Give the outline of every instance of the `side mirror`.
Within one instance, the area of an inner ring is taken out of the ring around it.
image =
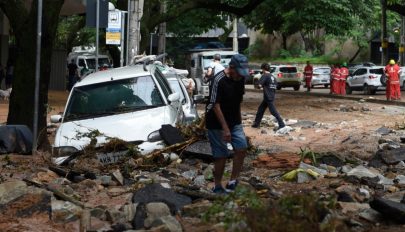
[[[62,116],[60,115],[52,115],[50,118],[51,123],[58,123],[62,122]]]
[[[168,100],[170,103],[177,102],[180,100],[180,94],[176,92],[168,96]]]
[[[193,101],[196,103],[203,103],[204,101],[204,96],[200,94],[198,95],[194,95],[193,97]]]

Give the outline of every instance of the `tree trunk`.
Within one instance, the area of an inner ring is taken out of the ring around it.
[[[287,35],[286,35],[282,33],[281,36],[282,34],[282,45],[284,50],[287,50]]]
[[[34,1],[30,11],[25,19],[9,17],[11,24],[15,26],[19,24],[12,21],[18,21],[23,23],[16,28],[13,28],[16,39],[16,53],[15,70],[13,80],[13,90],[10,99],[9,111],[8,115],[7,124],[18,124],[27,125],[32,131],[33,127],[34,103],[35,81],[36,42],[37,6],[37,1]],[[41,52],[41,65],[39,95],[39,116],[38,121],[39,143],[43,142],[46,137],[46,125],[48,102],[48,89],[50,77],[51,65],[51,60],[55,35],[58,23],[59,14],[64,0],[45,0],[43,4],[43,14]]]

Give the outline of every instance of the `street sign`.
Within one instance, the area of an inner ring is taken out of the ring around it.
[[[108,18],[108,29],[121,29],[121,12],[119,11],[109,11]]]
[[[86,5],[86,26],[89,27],[96,27],[96,21],[97,1],[99,2],[99,28],[106,28],[108,23],[108,0],[91,0],[87,0]]]
[[[109,45],[120,45],[121,43],[121,30],[119,29],[113,29],[107,28],[106,31],[106,44]]]

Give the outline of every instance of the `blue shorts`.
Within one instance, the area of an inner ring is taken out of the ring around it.
[[[209,129],[208,132],[208,138],[210,142],[212,153],[214,158],[226,158],[230,156],[229,151],[227,147],[227,143],[223,140],[223,131],[218,129]],[[247,142],[243,129],[242,125],[238,125],[234,126],[231,130],[231,143],[234,150],[242,150],[247,149]]]

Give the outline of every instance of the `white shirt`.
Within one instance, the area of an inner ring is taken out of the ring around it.
[[[223,65],[217,62],[211,62],[209,66],[210,69],[211,67],[214,71],[214,76],[218,73],[224,70],[225,69]]]

